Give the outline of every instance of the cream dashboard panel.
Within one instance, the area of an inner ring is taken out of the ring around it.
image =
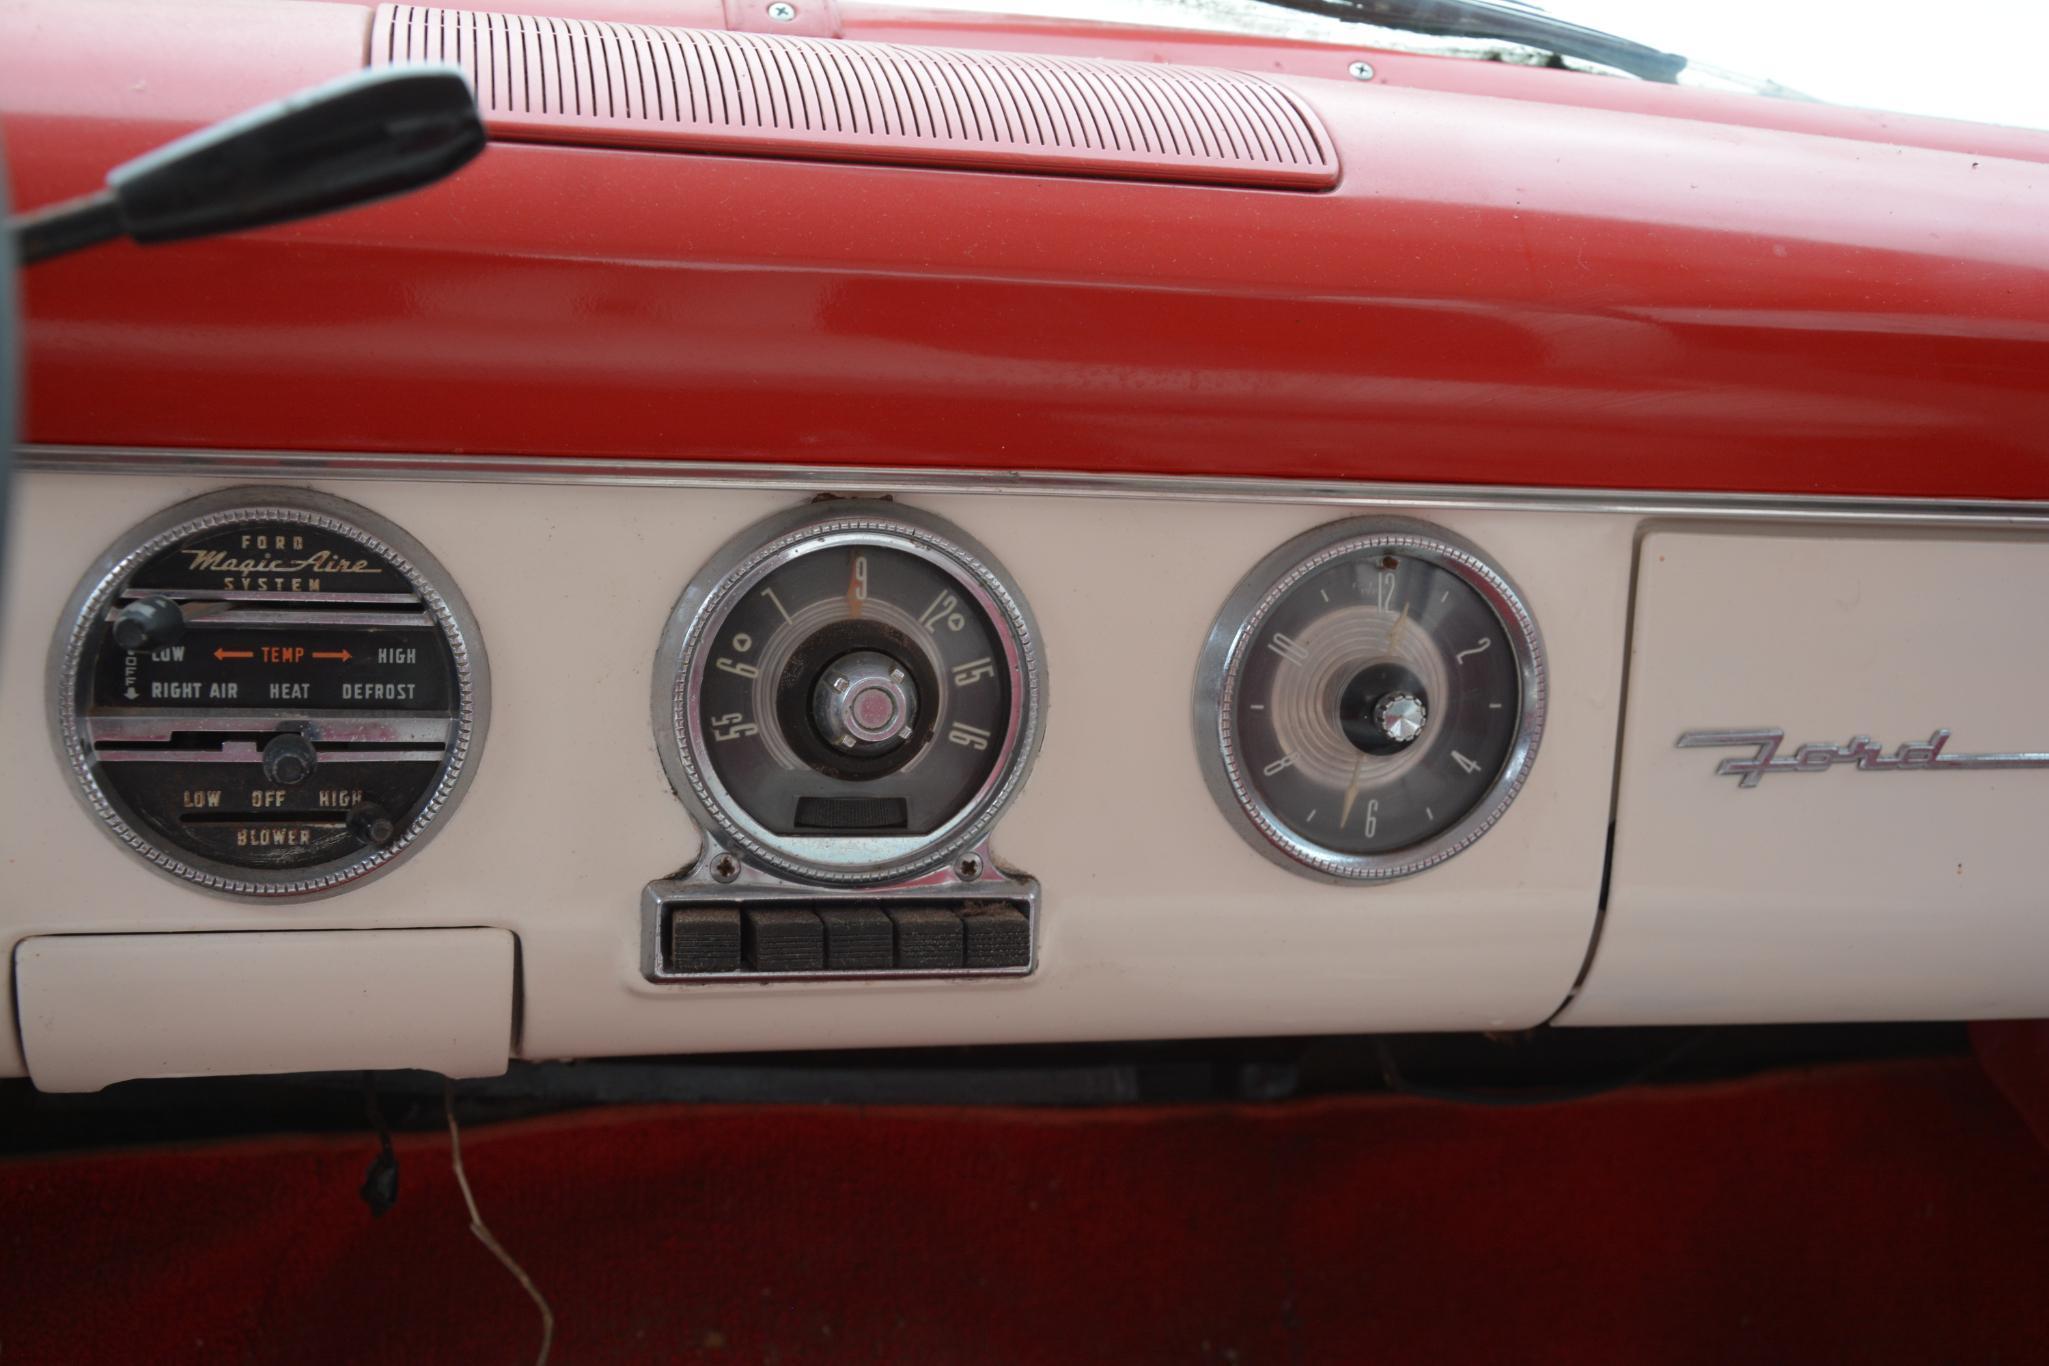
[[[0,946],[43,934],[481,926],[513,931],[520,945],[518,1056],[545,1058],[658,1052],[1530,1026],[1551,1015],[1569,991],[1594,933],[1611,792],[1635,519],[1602,513],[1447,510],[1428,519],[1476,545],[1515,579],[1543,631],[1552,699],[1541,749],[1522,794],[1488,835],[1448,863],[1395,883],[1349,887],[1312,881],[1266,861],[1233,831],[1204,786],[1188,704],[1198,655],[1219,605],[1251,566],[1298,532],[1372,508],[963,492],[904,499],[986,543],[1030,601],[1044,642],[1050,696],[1043,749],[1016,802],[995,827],[996,856],[1042,884],[1037,970],[1027,977],[985,980],[685,985],[650,983],[640,965],[640,889],[692,862],[700,839],[663,773],[648,718],[657,639],[681,588],[735,532],[804,498],[784,489],[347,481],[308,485],[381,513],[429,547],[467,598],[490,662],[493,693],[488,737],[461,805],[402,868],[331,898],[289,906],[239,903],[163,878],[114,845],[68,789],[46,722],[45,660],[62,606],[97,555],[127,529],[179,500],[235,484],[186,478],[35,473],[17,480],[0,679],[0,852],[6,871]],[[276,1020],[279,1060],[289,1066],[295,1022]],[[10,1030],[0,1070],[22,1069]]]
[[[1651,529],[1642,540],[1609,903],[1588,977],[1561,1025],[2021,1017],[2049,1010],[2049,840],[2049,742],[2042,703],[2049,649],[2036,606],[2049,596],[2049,558],[2039,537],[1843,528],[1785,531]]]

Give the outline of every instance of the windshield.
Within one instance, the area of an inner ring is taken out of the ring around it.
[[[2037,0],[1842,0],[1558,0],[1522,7],[1688,57],[1683,83],[1718,85],[1732,72],[1753,88],[1776,85],[1815,99],[1851,106],[2049,129],[2049,85],[2041,68],[2049,49],[2049,6]],[[1404,34],[1247,0],[935,0],[944,7],[1162,26],[1192,27],[1410,50],[1500,56],[1505,44]]]

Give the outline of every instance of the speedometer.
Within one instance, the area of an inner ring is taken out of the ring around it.
[[[1042,649],[1025,602],[988,551],[940,520],[887,502],[846,501],[811,505],[771,519],[735,538],[686,590],[663,637],[656,683],[656,728],[672,782],[718,843],[772,872],[831,883],[884,881],[930,869],[971,850],[1015,791],[1038,744],[1044,695]]]
[[[1227,816],[1259,851],[1286,866],[1341,880],[1379,881],[1428,869],[1466,848],[1500,818],[1523,784],[1541,738],[1545,706],[1544,654],[1536,625],[1515,586],[1471,545],[1434,526],[1400,519],[1361,519],[1320,528],[1283,545],[1252,571],[1228,600],[1209,635],[1196,681],[1195,722],[1207,782]]]

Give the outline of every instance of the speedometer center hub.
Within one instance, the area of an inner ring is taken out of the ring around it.
[[[881,651],[865,650],[845,654],[827,667],[813,693],[813,720],[826,744],[851,753],[878,754],[898,746],[913,736],[917,713],[917,689],[905,665]]]

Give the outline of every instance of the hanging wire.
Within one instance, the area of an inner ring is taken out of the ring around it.
[[[391,1133],[377,1096],[373,1074],[366,1069],[361,1075],[368,1121],[379,1142],[379,1153],[371,1162],[359,1191],[373,1218],[382,1216],[395,1205],[399,1194],[399,1166]]]
[[[452,1081],[443,1077],[444,1106],[451,1143],[451,1158],[455,1177],[469,1212],[471,1231],[520,1284],[537,1305],[542,1318],[542,1334],[535,1366],[547,1366],[556,1324],[551,1307],[531,1277],[488,1228],[480,1212],[465,1172],[458,1126],[455,1115]]]

